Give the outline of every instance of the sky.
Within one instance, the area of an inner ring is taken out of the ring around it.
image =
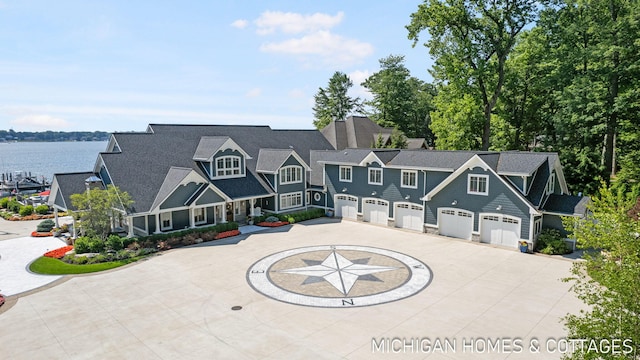
[[[348,74],[353,82],[350,96],[371,97],[359,84],[379,69],[379,59],[392,55],[405,55],[405,64],[413,76],[426,81],[431,81],[428,71],[432,63],[422,42],[413,47],[405,28],[421,1],[416,0],[374,1],[292,1],[124,0],[97,1],[73,0],[0,0],[0,130],[31,131],[144,131],[148,123],[269,125],[276,129],[313,129],[313,97],[320,87],[326,87],[335,70]]]

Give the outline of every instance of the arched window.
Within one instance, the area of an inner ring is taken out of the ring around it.
[[[285,184],[302,183],[302,167],[298,166],[287,166],[280,169],[280,184],[285,185]]]

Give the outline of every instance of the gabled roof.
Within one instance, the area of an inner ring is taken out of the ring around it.
[[[546,153],[524,152],[505,152],[501,153],[497,168],[497,172],[501,175],[522,176],[531,176],[550,156],[555,154]]]
[[[238,151],[246,158],[250,159],[251,157],[232,139],[228,136],[202,136],[200,140],[193,156],[193,160],[198,161],[211,161],[215,154],[219,151],[223,151],[229,149]]]
[[[74,194],[79,194],[85,192],[86,190],[85,180],[96,175],[92,172],[78,172],[76,173],[64,173],[54,174],[54,183],[57,188],[54,193],[50,195],[49,204],[60,203],[56,200],[57,196],[62,196],[62,200],[65,208],[68,210],[77,210],[72,204],[70,197]],[[54,190],[54,186],[52,186],[52,190]]]
[[[587,211],[587,207],[590,202],[590,198],[585,196],[579,196],[551,194],[548,198],[541,210],[546,213],[550,213],[562,215],[577,216],[585,216]]]
[[[256,168],[256,172],[267,173],[276,173],[292,155],[306,170],[311,170],[307,164],[293,149],[260,149],[259,151]]]
[[[162,184],[150,209],[152,210],[158,207],[170,196],[179,185],[186,181],[193,181],[197,183],[206,183],[207,181],[205,178],[198,174],[191,168],[175,167],[171,167],[167,173]]]
[[[407,138],[407,149],[428,149],[428,146],[425,139],[423,138]]]
[[[367,117],[361,116],[349,116],[347,119],[334,121],[321,130],[322,135],[332,144],[335,149],[340,150],[348,148],[371,148],[375,143],[379,134],[389,137],[393,129],[383,127],[377,124]]]
[[[471,158],[476,153],[469,151],[447,151],[425,150],[403,150],[388,163],[388,166],[399,168],[415,168],[439,171],[445,171],[452,172]]]

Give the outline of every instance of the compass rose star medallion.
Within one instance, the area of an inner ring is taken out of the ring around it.
[[[353,307],[374,305],[393,301],[408,297],[421,291],[430,283],[432,276],[430,269],[422,262],[410,256],[384,249],[359,246],[318,246],[293,249],[270,255],[256,262],[247,272],[247,280],[255,290],[269,297],[284,302],[301,305],[323,307]]]

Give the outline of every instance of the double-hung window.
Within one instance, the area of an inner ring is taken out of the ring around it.
[[[160,213],[160,229],[163,230],[171,230],[172,228],[172,213],[170,212],[162,212],[164,213]]]
[[[204,208],[195,208],[194,211],[194,223],[197,224],[201,224],[206,223],[206,209]]]
[[[224,156],[216,159],[216,177],[229,177],[241,174],[241,168],[240,163],[241,165],[240,157],[236,156]]]
[[[280,184],[285,184],[302,183],[302,167],[298,166],[287,166],[280,169]]]
[[[402,170],[401,173],[401,187],[406,188],[411,188],[416,189],[417,187],[417,171],[409,170]]]
[[[468,186],[467,193],[475,195],[488,195],[488,181],[489,179],[488,175],[484,175],[468,174]]]
[[[301,192],[297,192],[295,193],[289,193],[280,195],[280,209],[286,209],[300,207],[302,206],[302,194]]]
[[[382,169],[380,168],[369,168],[368,171],[368,184],[375,185],[383,185],[383,178]]]
[[[339,180],[342,182],[352,182],[352,167],[350,166],[340,166],[339,169],[340,174],[339,175]]]

